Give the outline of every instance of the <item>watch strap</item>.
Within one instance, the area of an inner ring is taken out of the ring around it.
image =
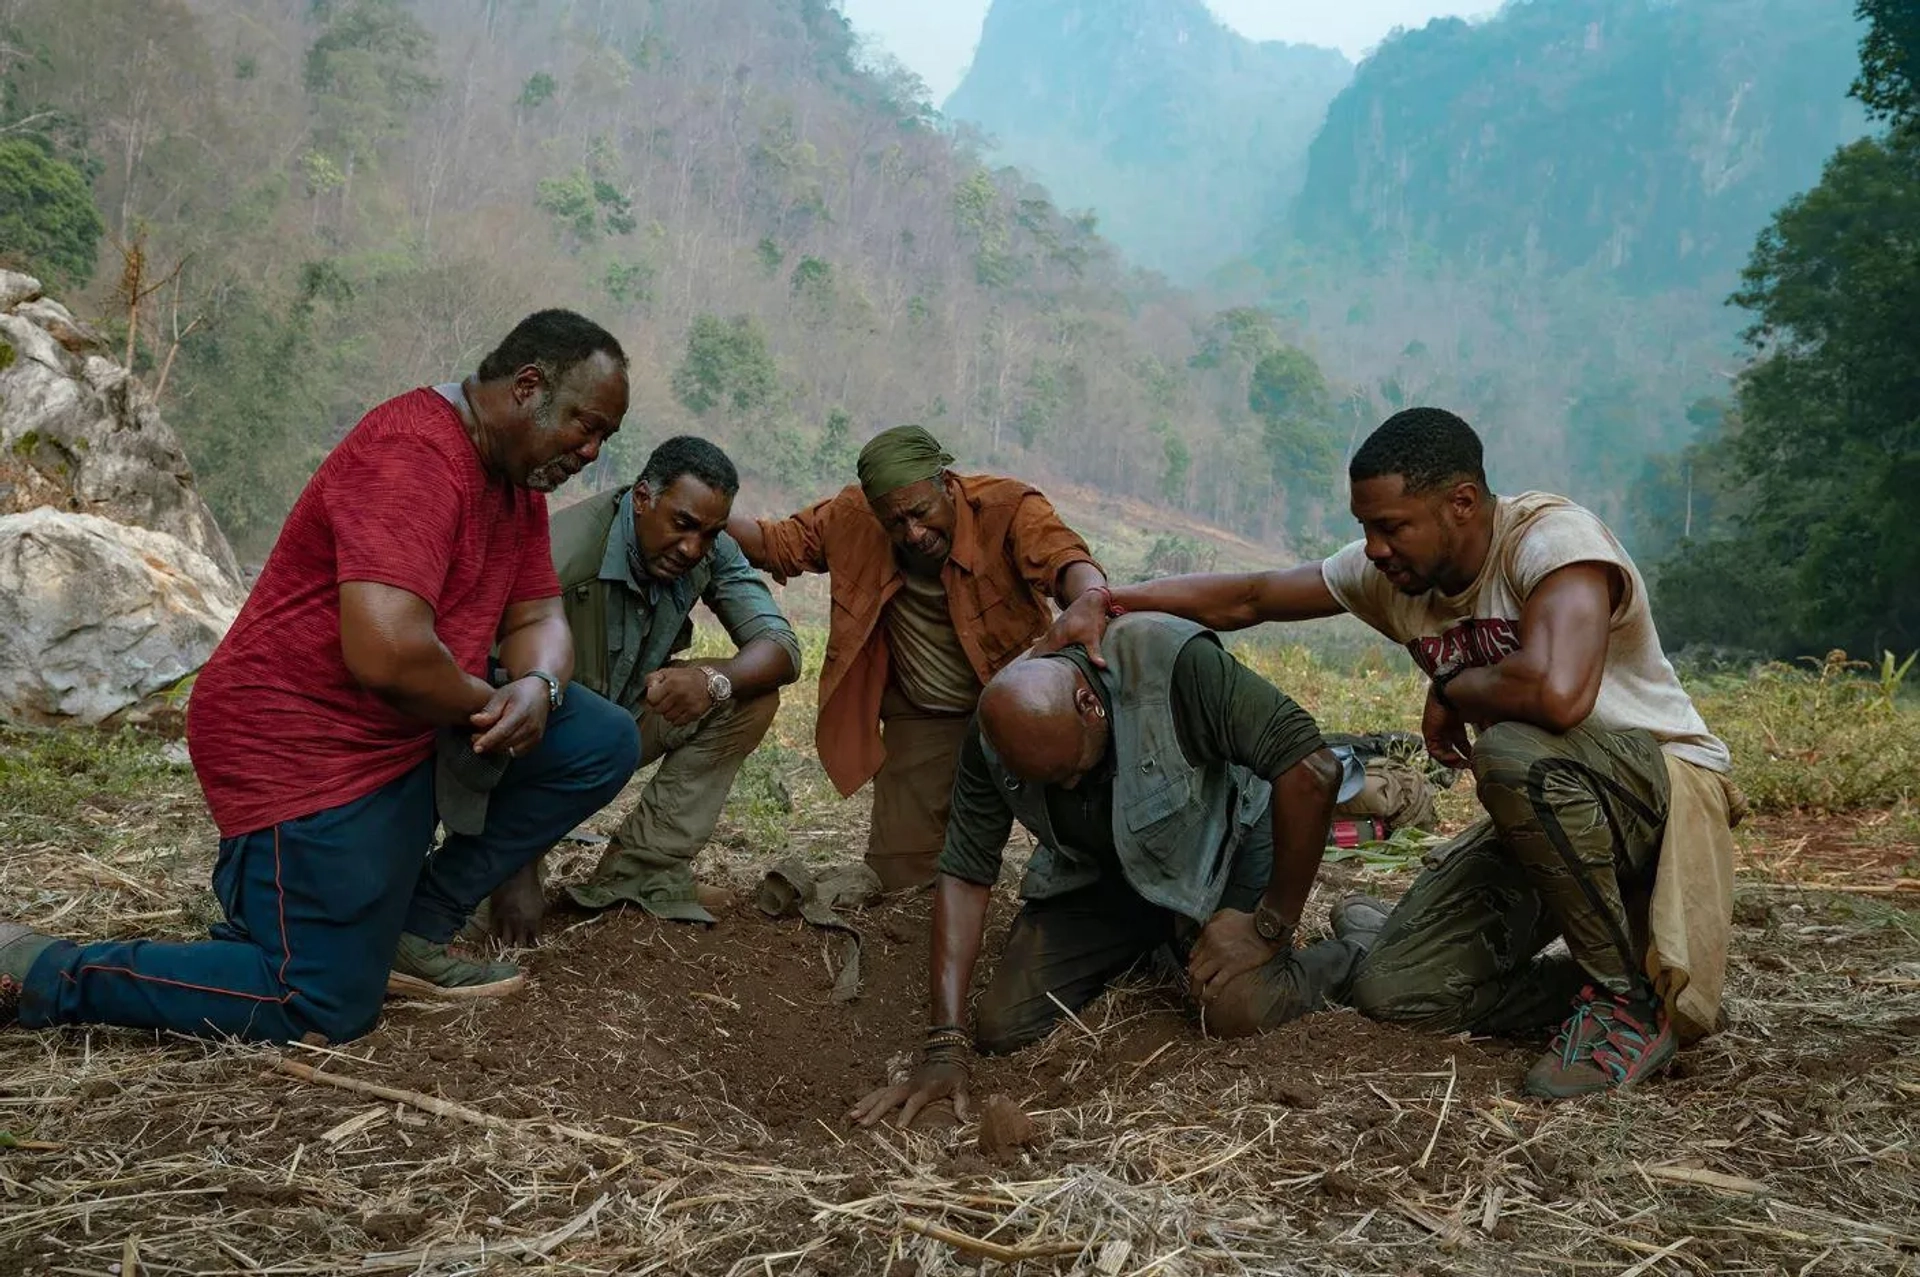
[[[528,670],[522,677],[529,678],[538,678],[547,684],[550,710],[558,710],[564,702],[564,686],[554,675],[542,670]]]

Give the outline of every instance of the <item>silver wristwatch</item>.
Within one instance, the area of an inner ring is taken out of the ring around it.
[[[710,666],[700,666],[699,668],[706,678],[708,691],[711,699],[716,705],[728,701],[734,692],[729,678]]]
[[[564,702],[564,685],[552,675],[542,670],[530,670],[522,677],[539,679],[547,685],[550,711],[558,711]]]

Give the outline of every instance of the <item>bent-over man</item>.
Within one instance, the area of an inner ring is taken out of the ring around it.
[[[634,483],[565,508],[552,518],[553,555],[575,648],[574,682],[606,697],[633,716],[640,732],[642,767],[661,761],[587,882],[568,887],[574,902],[592,909],[628,902],[666,920],[711,922],[726,893],[693,880],[691,862],[710,838],[738,772],[765,735],[779,706],[778,688],[797,679],[802,661],[797,637],[762,579],[724,530],[740,485],[736,468],[723,450],[701,438],[680,435],[657,446]],[[492,930],[508,944],[533,944],[545,901],[536,861],[495,892],[491,904]],[[732,658],[692,663],[674,659],[693,642],[692,611],[703,602],[737,647]]]
[[[447,946],[489,891],[618,793],[635,767],[638,745],[631,718],[588,690],[567,688],[574,657],[550,556],[545,496],[594,459],[628,409],[626,357],[608,332],[569,311],[544,311],[524,319],[466,381],[411,391],[372,410],[329,455],[302,493],[239,617],[196,681],[188,711],[188,749],[222,841],[212,883],[224,916],[207,941],[74,943],[0,925],[0,1015],[29,1025],[112,1024],[254,1040],[353,1039],[373,1028],[385,992],[454,997],[502,996],[523,981],[516,967],[467,959]],[[429,856],[439,819],[455,831]]]
[[[1044,1036],[1067,1013],[1083,1007],[1136,961],[1166,943],[1190,948],[1188,979],[1209,1031],[1224,1036],[1247,1035],[1297,1017],[1344,993],[1364,941],[1331,939],[1296,953],[1293,939],[1324,850],[1341,771],[1311,716],[1236,660],[1202,627],[1166,615],[1140,614],[1120,618],[1106,633],[1107,665],[1096,668],[1079,647],[1013,664],[987,686],[961,756],[933,910],[930,988],[932,1015],[922,1063],[909,1082],[870,1093],[848,1116],[870,1126],[898,1107],[908,1124],[926,1104],[951,1095],[965,1118],[968,1044],[990,1054],[1015,1050]],[[1038,841],[1022,886],[1023,904],[968,1030],[967,1001],[1004,845],[1016,818]]]
[[[1043,494],[1017,479],[951,473],[952,457],[920,426],[901,426],[877,434],[858,454],[858,484],[787,519],[767,522],[735,517],[728,527],[751,563],[783,580],[805,573],[830,573],[832,610],[814,739],[825,770],[843,797],[874,781],[873,812],[866,858],[888,890],[924,885],[932,878],[943,841],[956,758],[983,684],[1048,631],[1051,598],[1064,605],[1106,580],[1083,540],[1063,523]]]
[[[1335,907],[1335,934],[1378,933],[1351,990],[1354,1004],[1370,1016],[1445,1032],[1523,1033],[1560,1021],[1560,1030],[1525,1082],[1532,1094],[1560,1098],[1636,1083],[1666,1066],[1676,1053],[1675,1009],[1695,1036],[1716,1027],[1731,899],[1729,823],[1739,808],[1726,747],[1709,731],[1663,654],[1640,573],[1600,519],[1564,498],[1538,493],[1496,498],[1488,489],[1480,439],[1457,415],[1426,407],[1394,415],[1359,448],[1350,465],[1352,511],[1365,535],[1326,561],[1267,573],[1177,577],[1113,592],[1120,607],[1164,609],[1221,629],[1351,613],[1407,648],[1430,683],[1422,724],[1429,752],[1445,766],[1471,766],[1487,819],[1438,850],[1393,911],[1360,897]],[[1720,885],[1680,894],[1675,933],[1718,938],[1684,945],[1692,968],[1650,949],[1649,903],[1665,857],[1677,876],[1699,855],[1726,861],[1699,880]],[[1052,642],[1096,642],[1106,618],[1088,607],[1063,615]],[[1569,956],[1541,954],[1555,937],[1565,937]],[[1662,845],[1670,821],[1689,835]]]

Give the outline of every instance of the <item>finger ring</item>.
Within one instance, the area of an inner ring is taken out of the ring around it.
[[[509,745],[506,750],[507,756],[511,759],[516,757],[515,747]]]

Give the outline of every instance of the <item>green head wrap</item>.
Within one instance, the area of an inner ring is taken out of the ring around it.
[[[876,500],[892,492],[924,481],[936,479],[954,459],[926,430],[917,425],[903,425],[880,432],[861,449],[856,466],[858,479],[869,501]]]

